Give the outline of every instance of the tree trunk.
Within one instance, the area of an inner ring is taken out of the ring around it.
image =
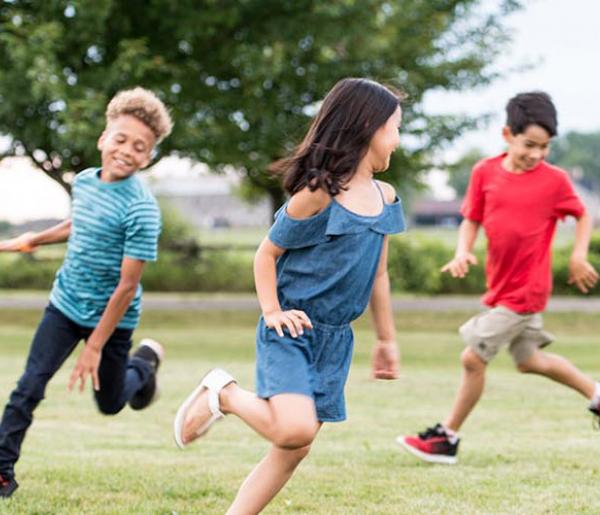
[[[34,158],[33,153],[25,147],[25,152],[30,159],[32,163],[48,177],[56,182],[66,191],[69,196],[71,196],[71,185],[64,180],[63,175],[64,171],[54,167],[49,159],[40,162]]]

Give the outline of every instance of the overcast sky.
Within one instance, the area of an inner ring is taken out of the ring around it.
[[[426,109],[431,113],[462,112],[474,114],[489,112],[495,115],[489,127],[463,136],[447,153],[450,158],[457,157],[469,147],[478,147],[491,154],[501,151],[503,147],[500,132],[504,119],[504,107],[508,99],[518,92],[535,89],[545,90],[554,98],[559,114],[559,131],[563,133],[569,130],[588,131],[600,131],[600,72],[598,63],[600,52],[600,0],[523,0],[528,7],[509,18],[508,25],[514,29],[513,43],[506,54],[500,58],[496,66],[501,71],[526,63],[534,63],[534,67],[526,72],[514,73],[486,88],[449,94],[436,92],[426,96]],[[51,216],[60,218],[68,215],[68,199],[57,186],[39,172],[18,172],[6,166],[0,168],[0,219],[14,222]]]

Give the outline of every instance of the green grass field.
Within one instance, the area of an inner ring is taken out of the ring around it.
[[[513,371],[508,357],[504,354],[491,366],[484,398],[464,428],[460,464],[454,467],[425,465],[398,448],[393,439],[400,433],[413,432],[444,417],[459,379],[458,354],[462,348],[455,329],[470,313],[410,313],[397,315],[403,362],[401,379],[390,383],[369,381],[369,354],[373,336],[366,319],[356,325],[356,354],[347,391],[349,418],[345,423],[325,425],[310,455],[265,513],[324,514],[468,514],[498,513],[547,514],[599,513],[600,432],[595,432],[583,398],[542,378],[522,376]],[[103,417],[96,411],[89,390],[82,395],[66,393],[66,382],[74,361],[74,356],[52,381],[27,438],[17,472],[21,486],[13,498],[0,504],[0,512],[23,514],[201,514],[224,513],[240,482],[267,450],[267,443],[233,417],[215,426],[206,439],[181,452],[172,443],[171,422],[178,405],[209,366],[224,365],[236,375],[242,385],[253,387],[255,313],[174,313],[148,312],[137,336],[153,336],[166,344],[167,358],[161,372],[162,398],[145,412],[124,411],[116,417]],[[558,336],[554,350],[572,359],[588,373],[600,375],[600,317],[592,314],[547,315],[546,326]],[[0,313],[0,397],[3,404],[20,373],[39,313],[5,310]]]

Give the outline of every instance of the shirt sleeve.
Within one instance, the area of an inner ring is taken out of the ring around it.
[[[125,220],[125,236],[124,255],[131,258],[146,261],[156,261],[158,256],[158,240],[161,229],[161,224],[160,211],[155,202],[149,199],[134,202],[130,207]]]
[[[481,223],[483,219],[484,207],[485,202],[482,184],[482,167],[476,165],[473,169],[461,209],[461,213],[464,218],[476,222]]]
[[[585,212],[585,207],[576,193],[571,182],[566,174],[563,174],[561,181],[561,185],[559,189],[556,202],[554,208],[554,213],[556,217],[562,220],[567,216],[572,216],[579,219]]]
[[[287,202],[278,211],[275,215],[275,221],[268,234],[269,240],[279,247],[286,249],[298,249],[313,246],[328,240],[326,232],[330,209],[328,208],[315,215],[305,219],[296,219],[289,216],[287,212]]]

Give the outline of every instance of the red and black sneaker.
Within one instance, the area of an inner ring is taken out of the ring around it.
[[[11,496],[18,487],[18,483],[16,481],[14,477],[0,474],[0,498],[7,498]]]
[[[443,426],[438,423],[435,426],[428,428],[423,432],[419,433],[417,437],[409,436],[399,436],[396,440],[403,448],[412,454],[428,462],[443,464],[455,464],[457,460],[456,456],[460,440],[457,436],[449,436]]]

